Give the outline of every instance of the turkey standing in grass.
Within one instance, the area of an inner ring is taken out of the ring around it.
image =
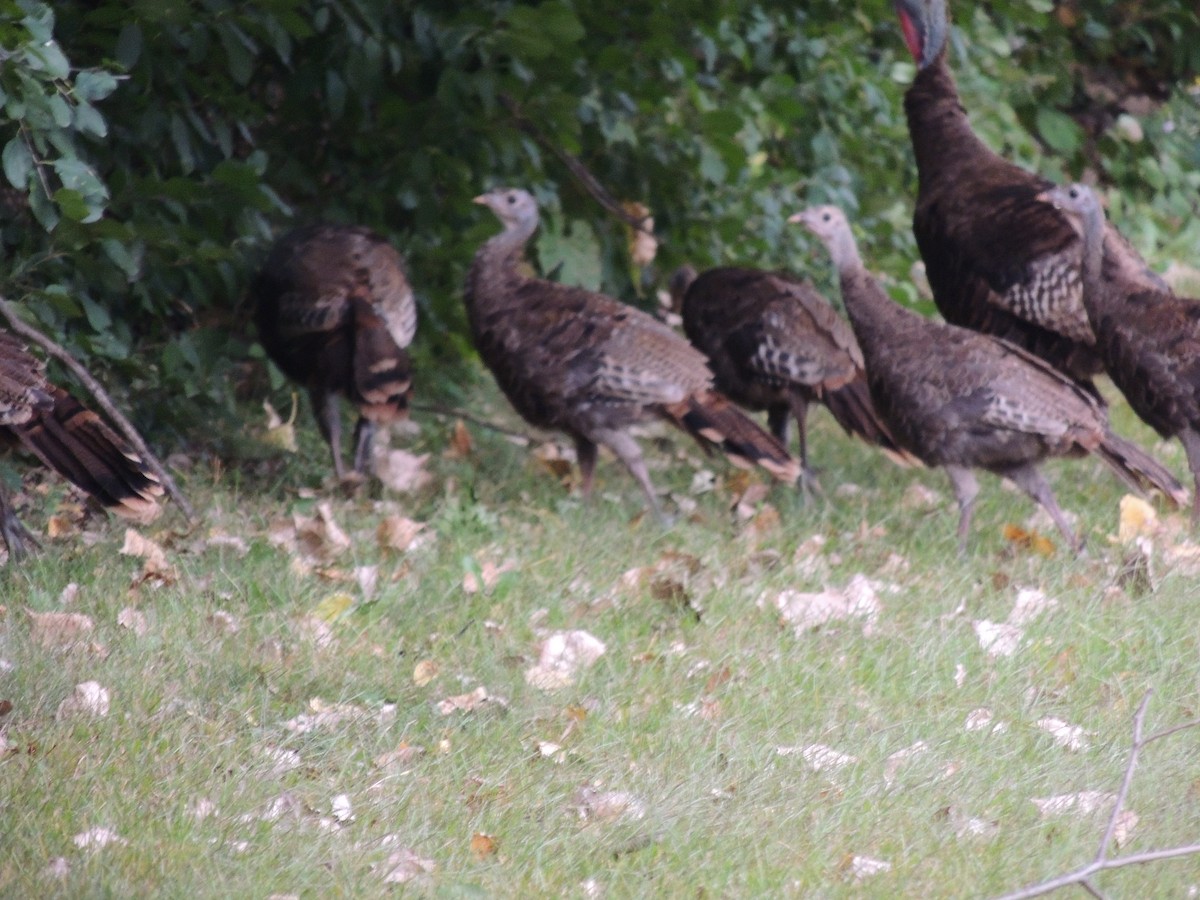
[[[46,380],[43,364],[30,354],[18,338],[0,329],[0,438],[7,443],[19,443],[109,510],[127,519],[146,524],[157,516],[163,490],[159,482],[131,448],[92,412],[84,408],[74,397]],[[0,487],[0,532],[12,560],[24,556],[37,541],[17,518],[6,492]]]
[[[1112,434],[1102,405],[1085,389],[1037,357],[1008,342],[959,327],[932,321],[894,303],[864,267],[846,217],[838,208],[824,205],[798,214],[790,220],[802,222],[826,244],[839,274],[844,302],[865,358],[869,385],[875,405],[899,444],[930,466],[943,466],[950,478],[960,510],[958,537],[960,551],[965,551],[978,484],[973,469],[983,469],[1009,479],[1045,509],[1071,547],[1083,549],[1037,466],[1046,458],[1095,452],[1127,483],[1136,488],[1165,485],[1172,500],[1186,503],[1186,491],[1166,470],[1135,447]]]
[[[703,355],[661,321],[602,294],[531,277],[522,272],[523,249],[538,225],[538,208],[534,196],[521,189],[498,188],[474,199],[494,212],[505,228],[479,248],[467,277],[465,299],[474,345],[513,406],[531,425],[565,431],[575,442],[585,499],[590,494],[598,445],[612,450],[638,482],[659,519],[664,518],[640,449],[628,430],[636,422],[654,418],[666,419],[702,443],[719,447],[737,464],[758,464],[780,480],[795,482],[800,468],[781,445],[712,389],[712,376]]]
[[[1078,381],[1099,398],[1091,379],[1103,369],[1081,297],[1082,241],[1062,214],[1037,196],[1054,185],[991,151],[972,130],[947,62],[948,13],[945,0],[895,0],[905,40],[920,69],[905,96],[905,109],[920,182],[912,226],[938,309],[948,322],[1001,337],[1040,357]],[[1166,288],[1115,228],[1108,227],[1104,239],[1104,275],[1127,292]]]
[[[1112,379],[1138,415],[1164,437],[1178,436],[1185,449],[1194,481],[1192,516],[1193,527],[1200,521],[1200,300],[1180,297],[1170,291],[1149,289],[1131,294],[1102,275],[1106,218],[1096,193],[1083,184],[1054,188],[1040,196],[1064,212],[1081,235],[1083,243],[1083,302],[1096,338],[1097,348]]]
[[[802,485],[817,484],[808,463],[806,426],[809,403],[823,403],[846,432],[882,449],[900,462],[908,462],[875,411],[868,389],[861,352],[851,328],[810,284],[759,269],[736,267],[707,269],[685,285],[686,275],[671,278],[671,293],[682,291],[681,310],[684,330],[693,344],[709,358],[717,388],[736,402],[752,410],[767,410],[770,431],[786,447],[789,418],[794,415],[798,425]]]
[[[308,390],[321,434],[330,446],[337,479],[346,478],[341,449],[341,420],[338,397],[343,395],[358,408],[359,416],[355,430],[354,473],[364,474],[375,428],[407,418],[412,386],[411,364],[406,350],[416,330],[416,307],[400,254],[380,236],[366,228],[318,223],[289,233],[274,246],[252,287],[259,335],[266,352],[282,371]]]

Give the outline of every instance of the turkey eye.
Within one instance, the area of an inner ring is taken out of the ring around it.
[[[831,218],[830,214],[826,213],[823,217],[823,221],[828,222],[832,219]]]
[[[510,205],[516,202],[516,198],[515,195],[509,195],[507,199],[507,200]]]

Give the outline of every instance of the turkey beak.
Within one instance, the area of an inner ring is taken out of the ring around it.
[[[1036,200],[1050,205],[1057,209],[1060,208],[1054,196],[1054,189],[1039,192],[1035,197]]]
[[[482,194],[473,198],[472,201],[473,203],[483,205],[488,205],[489,195],[487,194]]]
[[[786,221],[790,224],[805,224],[805,212],[798,212],[789,216]]]

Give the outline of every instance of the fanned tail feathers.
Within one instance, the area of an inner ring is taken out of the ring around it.
[[[884,422],[880,419],[871,399],[867,382],[860,372],[858,377],[838,389],[826,391],[821,399],[840,426],[849,434],[860,438],[869,444],[877,447],[896,464],[905,467],[921,466],[920,460],[898,446]]]
[[[694,394],[679,403],[666,408],[668,415],[682,428],[703,443],[714,445],[722,450],[733,464],[746,468],[757,464],[779,480],[793,484],[800,476],[800,465],[777,440],[745,415],[725,397],[713,391],[700,394]]]
[[[117,515],[142,523],[152,521],[160,513],[159,499],[163,494],[163,487],[134,452],[94,413],[86,409],[62,388],[52,387],[53,408],[38,409],[27,422],[11,427],[22,443],[49,467],[55,470]]]
[[[1139,492],[1147,492],[1152,489],[1158,490],[1175,505],[1182,508],[1188,506],[1190,501],[1188,491],[1165,467],[1136,445],[1108,430],[1103,440],[1095,451],[1123,481]]]
[[[410,359],[406,351],[397,345],[384,320],[365,299],[354,298],[354,392],[362,415],[367,419],[378,422],[388,422],[407,417],[412,385],[412,372]]]

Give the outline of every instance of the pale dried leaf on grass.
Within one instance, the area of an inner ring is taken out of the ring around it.
[[[889,786],[894,783],[901,768],[911,760],[928,752],[930,748],[926,741],[919,740],[910,746],[894,752],[887,757],[884,766],[884,782]]]
[[[1031,798],[1031,802],[1036,806],[1040,814],[1044,817],[1068,814],[1083,816],[1112,808],[1118,798],[1115,793],[1096,791],[1085,791],[1072,794],[1056,795],[1045,798]]]
[[[1090,745],[1087,739],[1089,733],[1079,726],[1074,726],[1062,720],[1050,716],[1037,720],[1036,726],[1041,730],[1049,734],[1056,743],[1070,751],[1077,752],[1088,749]]]
[[[958,838],[973,837],[994,837],[1000,832],[999,823],[971,816],[958,806],[952,805],[938,812],[938,818],[947,820]]]
[[[834,771],[858,762],[858,757],[842,753],[828,746],[819,744],[803,746],[779,746],[775,747],[776,755],[785,756],[799,755],[815,773],[826,769]]]
[[[757,602],[758,607],[774,606],[784,623],[794,626],[796,636],[801,637],[807,632],[832,622],[853,619],[863,619],[862,631],[865,636],[871,636],[882,609],[877,592],[877,585],[860,573],[853,576],[843,590],[827,589],[818,593],[807,593],[787,588],[771,598],[763,594]]]
[[[1007,730],[1007,724],[1001,721],[996,721],[993,711],[987,708],[978,708],[968,713],[964,725],[966,732],[989,730],[993,733],[1001,733]]]
[[[206,621],[217,635],[228,636],[236,634],[240,631],[240,624],[238,619],[232,614],[224,610],[214,610],[206,616]]]
[[[1049,597],[1043,592],[1036,589],[1020,588],[1013,606],[1008,618],[1009,623],[1018,627],[1023,627],[1029,624],[1044,613],[1058,606],[1057,600]]]
[[[412,679],[414,684],[419,687],[423,687],[431,682],[437,677],[439,670],[437,663],[431,660],[426,659],[418,662],[414,668]]]
[[[591,666],[606,652],[606,644],[586,631],[574,630],[565,632],[556,632],[549,635],[539,643],[538,662],[525,673],[526,683],[541,690],[551,691],[572,685],[578,673]]]
[[[475,858],[482,861],[495,855],[498,851],[498,844],[494,836],[484,832],[475,832],[472,836],[470,842],[470,849]]]
[[[60,605],[65,606],[73,605],[78,598],[80,587],[78,583],[74,582],[69,582],[60,593],[59,600]]]
[[[516,569],[515,561],[508,559],[499,564],[487,559],[480,565],[478,574],[474,571],[467,571],[464,575],[462,585],[464,592],[468,594],[474,594],[482,591],[490,591],[495,587],[502,575]]]
[[[110,696],[108,690],[95,681],[87,681],[76,685],[72,693],[61,702],[57,710],[56,717],[61,720],[77,716],[103,717],[108,715],[110,707]]]
[[[1127,494],[1120,499],[1119,508],[1118,541],[1126,545],[1141,537],[1153,537],[1159,529],[1157,511],[1149,502],[1137,496]]]
[[[382,726],[393,720],[396,713],[396,705],[392,703],[383,703],[378,710],[373,711],[361,705],[350,703],[328,703],[319,697],[313,697],[308,704],[308,712],[300,714],[284,723],[284,728],[296,734],[303,734],[320,730],[334,730],[350,722],[361,722],[374,721]]]
[[[633,794],[623,791],[605,791],[594,785],[584,785],[575,793],[574,806],[580,818],[586,821],[611,822],[619,819],[638,820],[644,818],[646,811],[645,803]]]
[[[276,777],[301,767],[302,762],[301,757],[296,751],[270,745],[261,748],[262,755],[272,764],[270,772],[271,776]]]
[[[70,865],[68,860],[64,857],[59,856],[51,860],[42,871],[42,877],[50,879],[64,879],[70,875]]]
[[[119,552],[124,555],[142,559],[143,565],[140,573],[135,579],[135,584],[149,583],[158,585],[175,583],[177,575],[172,566],[168,563],[165,551],[157,542],[147,538],[132,528],[127,528],[125,534],[123,544]]]
[[[429,880],[431,875],[436,871],[436,865],[433,860],[419,855],[408,847],[392,852],[382,867],[386,872],[383,880],[385,884],[403,884],[415,881],[425,882]]]
[[[411,745],[406,742],[403,742],[393,750],[377,755],[373,761],[378,768],[389,771],[402,769],[410,765],[426,753],[425,748],[418,745]]]
[[[84,850],[95,851],[110,845],[126,846],[128,842],[113,830],[103,827],[95,827],[75,835],[72,840],[76,847]]]
[[[861,855],[853,855],[849,860],[846,870],[853,880],[860,881],[891,871],[893,865],[889,862]]]
[[[474,712],[490,700],[494,699],[484,686],[480,685],[470,692],[445,698],[434,706],[441,715],[450,715],[456,712]]]
[[[1117,848],[1122,848],[1128,843],[1139,821],[1139,817],[1133,810],[1123,809],[1116,818],[1113,833],[1113,839]]]
[[[376,529],[376,541],[382,550],[392,550],[401,553],[416,549],[425,544],[431,535],[425,532],[427,524],[394,514],[383,517]]]
[[[216,815],[218,811],[216,804],[210,799],[205,797],[195,798],[189,805],[187,811],[187,817],[196,822],[203,821]]]
[[[134,636],[143,637],[148,633],[149,629],[148,621],[144,613],[133,607],[125,607],[117,614],[117,624],[122,627],[133,632]]]
[[[1037,618],[1058,605],[1057,601],[1038,589],[1020,588],[1009,615],[1004,623],[997,623],[986,620],[979,620],[972,623],[982,649],[991,657],[1005,657],[1014,655],[1020,647],[1024,636],[1024,628]]]
[[[354,821],[355,817],[349,796],[345,794],[340,794],[333,797],[331,801],[331,810],[334,820],[338,823],[344,825],[349,824]]]
[[[44,649],[70,649],[86,645],[88,637],[94,629],[94,622],[91,617],[78,613],[47,612],[39,613],[27,608],[26,612],[30,619],[30,637]]]
[[[329,623],[314,615],[309,614],[296,621],[296,629],[300,636],[320,650],[327,649],[334,645],[335,639],[332,628]]]
[[[221,548],[230,550],[239,558],[246,556],[249,552],[249,546],[243,538],[215,528],[200,542],[199,550],[206,550],[212,548]]]
[[[382,443],[373,450],[372,463],[373,472],[384,486],[399,493],[406,493],[419,491],[432,481],[432,475],[425,468],[431,454],[413,454],[403,450],[386,448]]]

